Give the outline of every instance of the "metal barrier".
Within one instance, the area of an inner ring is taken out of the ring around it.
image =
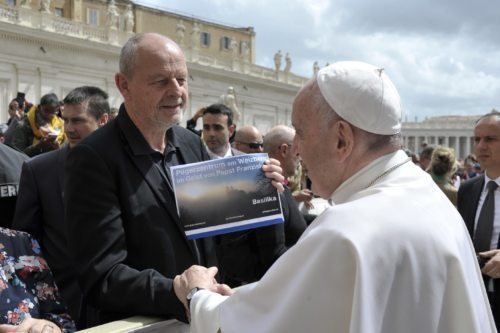
[[[87,329],[79,331],[77,333],[124,333],[128,332],[143,333],[189,333],[189,325],[185,324],[174,319],[166,320],[160,318],[139,316],[135,316],[126,319],[112,322]]]

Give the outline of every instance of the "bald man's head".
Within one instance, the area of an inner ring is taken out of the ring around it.
[[[255,127],[250,125],[246,125],[237,130],[235,135],[234,142],[234,148],[245,153],[259,153],[263,151],[263,140],[262,135],[259,130]]]
[[[128,78],[132,77],[135,69],[138,52],[158,52],[153,49],[160,47],[168,49],[171,52],[181,54],[183,58],[183,52],[179,45],[169,38],[163,35],[156,33],[146,32],[148,33],[139,33],[130,38],[124,45],[121,50],[119,62],[119,66],[120,72]]]
[[[274,158],[280,161],[284,176],[289,177],[294,175],[298,167],[299,160],[298,156],[293,148],[293,142],[295,135],[295,131],[293,128],[283,125],[279,125],[272,128],[264,137],[264,152],[268,153],[269,157]]]

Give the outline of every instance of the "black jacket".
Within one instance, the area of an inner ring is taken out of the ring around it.
[[[24,161],[29,157],[4,144],[0,143],[0,223],[0,227],[10,228],[14,214],[22,165]]]
[[[180,223],[172,190],[162,171],[154,161],[155,154],[122,106],[117,118],[95,132],[71,150],[66,163],[65,194],[66,218],[69,228],[69,237],[78,267],[79,282],[90,303],[101,310],[101,323],[136,315],[147,315],[186,320],[185,310],[173,291],[172,279],[193,264],[216,265],[215,249],[210,238],[197,241],[200,256],[196,254],[195,241],[188,241]],[[167,132],[169,142],[176,146],[180,164],[197,162],[210,159],[199,137],[183,128],[175,126]]]
[[[68,312],[77,323],[79,318],[82,294],[78,285],[74,268],[74,260],[70,254],[67,231],[67,226],[64,219],[64,207],[63,200],[65,160],[69,152],[69,145],[60,149],[39,155],[24,163],[22,170],[19,188],[19,194],[12,228],[30,233],[39,241],[44,255],[52,271],[61,296],[68,307]]]
[[[474,231],[475,218],[479,200],[483,189],[485,180],[484,175],[481,175],[473,178],[462,183],[459,188],[457,200],[457,208],[465,222],[468,231],[471,238],[474,236]],[[494,279],[494,292],[492,305],[492,311],[497,327],[500,327],[500,279]],[[486,288],[488,288],[490,278],[486,275],[483,274],[483,278]],[[498,243],[500,246],[500,238]],[[494,208],[498,210],[498,207]]]
[[[217,251],[220,265],[219,270],[225,282],[233,287],[246,283],[253,282],[259,280],[278,258],[297,242],[301,235],[307,227],[307,225],[295,202],[289,189],[285,186],[285,190],[280,196],[284,219],[284,223],[280,223],[263,227],[222,235],[217,237]]]

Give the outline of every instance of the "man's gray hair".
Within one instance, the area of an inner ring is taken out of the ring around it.
[[[134,72],[136,52],[139,44],[145,35],[145,33],[138,33],[129,39],[124,45],[121,50],[119,62],[119,69],[122,74],[127,78],[131,78],[133,76]]]
[[[263,138],[263,148],[265,152],[274,154],[280,147],[284,143],[288,144],[292,144],[295,135],[295,131],[293,128],[283,125],[277,125],[270,130]]]

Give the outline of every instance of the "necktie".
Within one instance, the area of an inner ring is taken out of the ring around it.
[[[487,185],[487,189],[488,191],[480,213],[475,234],[474,239],[474,246],[476,251],[481,252],[490,250],[492,235],[495,206],[494,191],[498,187],[497,183],[493,181],[489,181]]]

